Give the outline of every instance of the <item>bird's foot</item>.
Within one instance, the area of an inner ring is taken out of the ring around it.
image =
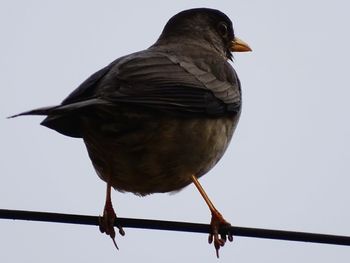
[[[217,258],[219,258],[219,249],[224,246],[228,239],[231,243],[233,240],[233,235],[231,231],[230,230],[231,224],[225,220],[221,214],[217,211],[213,211],[210,225],[211,227],[211,232],[208,239],[209,244],[213,243],[216,251]]]
[[[104,210],[102,218],[100,215],[99,220],[99,228],[101,232],[106,234],[106,235],[110,236],[116,248],[119,249],[115,240],[116,233],[114,229],[114,225],[117,217],[111,202],[106,201],[105,207]],[[121,226],[117,226],[119,230],[120,235],[124,236],[126,234]]]

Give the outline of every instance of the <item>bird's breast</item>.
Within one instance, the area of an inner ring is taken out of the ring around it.
[[[157,192],[167,192],[179,190],[191,183],[191,175],[201,176],[210,170],[220,159],[228,146],[235,128],[239,115],[216,118],[184,118],[164,116],[151,116],[134,114],[117,122],[112,120],[110,122],[105,121],[97,126],[89,122],[85,130],[89,132],[83,136],[89,155],[96,170],[101,179],[112,184],[117,190],[132,192],[139,195],[144,195]]]

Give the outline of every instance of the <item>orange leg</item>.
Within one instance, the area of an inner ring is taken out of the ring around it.
[[[102,233],[105,233],[112,238],[112,240],[116,248],[119,249],[116,243],[115,238],[116,234],[114,228],[114,226],[116,218],[116,214],[113,208],[112,202],[111,199],[111,188],[112,190],[111,184],[107,183],[106,195],[106,199],[105,204],[103,215],[102,217],[99,217],[99,228]],[[124,237],[125,233],[121,226],[118,226],[119,229],[119,233]]]
[[[219,251],[220,247],[224,246],[227,239],[230,241],[234,240],[233,239],[233,235],[229,232],[224,230],[231,226],[230,223],[225,220],[221,214],[215,207],[211,201],[196,177],[192,174],[192,180],[198,190],[207,204],[212,214],[210,226],[211,224],[211,233],[209,234],[209,238],[208,240],[210,244],[214,241],[214,245],[216,252],[217,257],[219,257]]]

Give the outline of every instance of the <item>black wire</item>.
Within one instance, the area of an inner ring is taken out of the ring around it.
[[[231,228],[224,230],[231,232],[235,236],[240,236],[272,239],[309,242],[350,246],[350,236],[344,236],[321,234],[302,232],[264,229],[232,226]],[[87,225],[99,225],[99,217],[93,216],[67,214],[14,210],[0,209],[0,219],[10,219],[38,221],[62,223],[80,224]],[[143,219],[121,218],[117,218],[115,226],[121,226],[127,228],[137,228],[161,230],[201,233],[210,233],[210,225],[204,224],[180,222]]]

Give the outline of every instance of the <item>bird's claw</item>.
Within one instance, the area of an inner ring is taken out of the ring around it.
[[[113,242],[115,247],[119,250],[119,249],[115,240],[116,234],[114,227],[115,222],[117,217],[112,206],[106,206],[104,210],[103,216],[99,216],[99,228],[101,232],[101,233],[105,233],[106,235],[110,236]],[[125,232],[121,226],[117,226],[119,230],[120,235],[123,236],[125,235]]]
[[[220,213],[212,213],[212,217],[210,225],[211,225],[211,232],[208,239],[209,244],[213,243],[216,251],[216,255],[218,259],[219,257],[219,249],[224,246],[228,239],[231,243],[233,240],[233,235],[231,231],[230,232],[231,224],[226,221],[222,216]]]

